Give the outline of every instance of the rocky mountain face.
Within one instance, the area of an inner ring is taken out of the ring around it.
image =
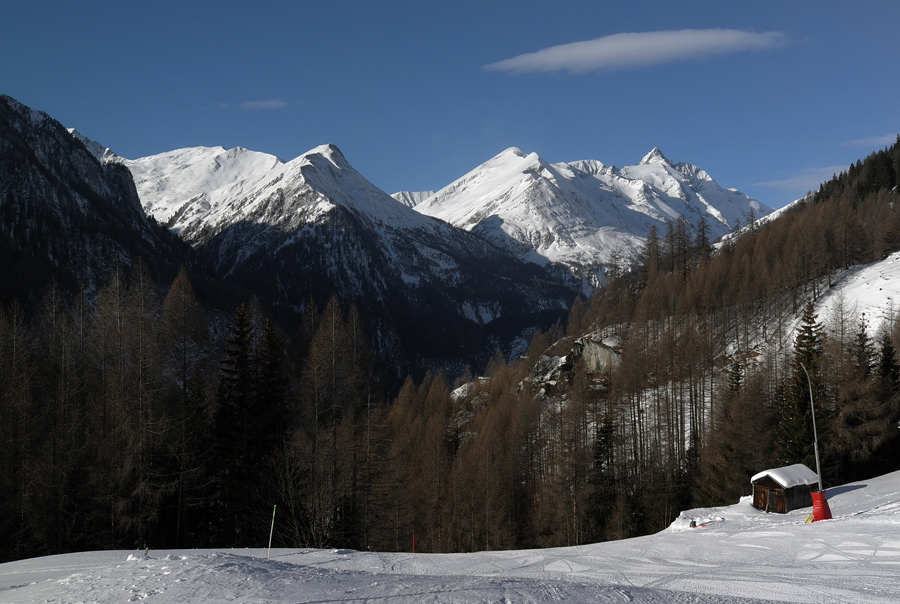
[[[102,164],[61,125],[43,112],[34,111],[7,96],[0,96],[0,278],[2,299],[35,300],[53,278],[67,290],[83,286],[90,292],[102,285],[115,262],[132,265],[142,258],[152,274],[173,273],[180,264],[190,261],[191,250],[143,212],[130,172],[119,164]]]
[[[377,334],[381,356],[395,360],[400,368],[440,368],[448,363],[479,363],[498,348],[508,351],[518,337],[532,327],[561,319],[575,295],[572,290],[554,282],[541,267],[526,263],[478,236],[416,212],[384,193],[358,173],[335,146],[326,144],[289,162],[244,149],[202,148],[184,149],[137,160],[118,160],[132,171],[145,210],[189,242],[221,276],[259,293],[286,314],[299,312],[310,297],[321,301],[334,291],[345,304],[356,304]]]
[[[479,234],[523,259],[545,266],[557,266],[570,283],[580,284],[587,293],[602,282],[606,268],[613,262],[631,264],[637,259],[651,227],[656,227],[662,236],[668,223],[683,218],[696,230],[704,220],[711,239],[720,237],[751,218],[768,214],[772,209],[735,190],[722,188],[704,171],[691,164],[671,162],[656,148],[637,165],[618,168],[593,160],[551,164],[534,153],[529,154],[511,147],[439,191],[423,196],[404,192],[395,196],[407,200],[421,199],[414,207],[418,212],[439,218],[466,230]]]

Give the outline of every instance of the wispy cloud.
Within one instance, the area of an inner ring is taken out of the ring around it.
[[[280,99],[270,99],[272,100],[254,101],[250,101],[240,104],[240,109],[251,110],[276,110],[286,108],[289,104],[288,102]]]
[[[829,180],[835,175],[841,173],[849,168],[845,165],[834,166],[815,168],[809,168],[796,173],[783,179],[756,183],[755,186],[767,187],[789,191],[798,191],[805,192],[818,190],[820,185]]]
[[[484,69],[492,71],[509,71],[514,73],[563,71],[576,74],[594,71],[632,68],[700,58],[717,54],[758,51],[780,47],[787,43],[787,36],[782,32],[774,31],[758,33],[731,29],[712,29],[696,30],[683,30],[617,34],[590,40],[550,47],[531,53],[524,54],[485,66]]]
[[[891,133],[881,136],[874,136],[853,140],[846,143],[849,146],[872,148],[889,146],[896,142],[899,133]]]

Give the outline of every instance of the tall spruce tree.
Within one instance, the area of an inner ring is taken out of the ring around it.
[[[265,492],[266,473],[271,469],[274,452],[288,432],[287,419],[287,385],[283,360],[285,355],[283,341],[274,324],[251,307],[242,304],[235,313],[221,366],[221,378],[215,424],[218,455],[218,471],[222,528],[220,542],[238,545],[262,544],[258,537],[264,533],[265,515],[260,512],[274,503]]]
[[[820,374],[820,358],[822,354],[822,328],[817,319],[812,302],[808,302],[804,308],[796,338],[792,363],[792,374],[785,383],[784,394],[780,402],[780,415],[775,436],[775,445],[777,452],[777,463],[784,465],[802,463],[811,468],[815,467],[813,420],[811,413],[810,391],[815,402],[817,426],[823,426],[826,419],[824,413],[825,386]]]
[[[851,359],[854,365],[855,377],[859,380],[864,380],[869,377],[873,368],[874,360],[874,348],[868,333],[868,326],[864,316],[858,320],[857,331],[851,344]]]
[[[844,482],[866,478],[895,469],[896,452],[890,443],[897,437],[898,403],[896,394],[900,372],[890,335],[885,330],[881,336],[878,354],[869,351],[870,375],[846,385],[839,400],[833,424],[835,437],[832,446],[836,453],[840,480]],[[851,349],[851,353],[856,354],[861,345],[857,342]],[[886,465],[882,463],[889,458],[893,460]],[[865,347],[871,350],[871,343]]]
[[[878,357],[879,396],[881,400],[886,400],[890,398],[897,392],[898,384],[900,384],[900,367],[896,355],[896,351],[891,337],[886,329],[882,334],[880,340],[880,345]]]
[[[243,303],[237,310],[232,321],[221,365],[221,379],[218,392],[215,419],[216,458],[217,462],[218,516],[219,531],[215,539],[219,544],[246,545],[249,531],[248,518],[252,488],[250,484],[252,480],[250,452],[252,435],[250,425],[253,420],[252,403],[256,388],[255,336],[249,310]]]

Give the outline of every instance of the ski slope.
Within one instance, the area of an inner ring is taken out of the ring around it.
[[[15,604],[137,602],[196,603],[206,602],[293,603],[305,602],[410,604],[415,603],[491,602],[513,604],[547,602],[736,603],[749,602],[859,603],[900,602],[900,472],[827,490],[834,519],[805,525],[809,507],[782,516],[753,510],[747,497],[732,506],[684,511],[669,528],[655,535],[621,541],[556,549],[456,554],[371,553],[342,550],[277,549],[267,561],[265,549],[151,551],[109,551],[59,555],[0,564],[0,602]],[[700,526],[689,529],[691,519]]]

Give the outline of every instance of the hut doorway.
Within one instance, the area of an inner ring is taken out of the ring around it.
[[[754,489],[754,496],[753,507],[767,512],[782,513],[786,513],[786,504],[784,491],[780,488],[767,488],[757,484]]]

